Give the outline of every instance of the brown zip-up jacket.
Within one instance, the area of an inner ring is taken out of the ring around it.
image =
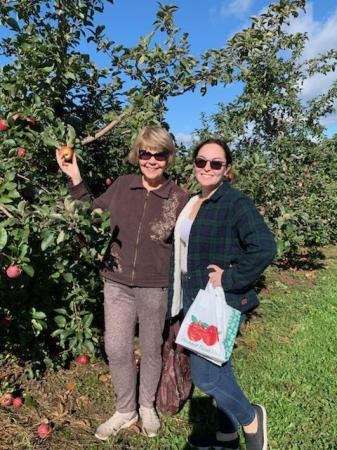
[[[107,253],[104,258],[101,273],[103,277],[128,286],[149,287],[168,287],[169,263],[172,246],[174,225],[178,216],[187,201],[187,195],[169,178],[159,189],[148,191],[143,187],[141,175],[125,175],[118,178],[102,195],[95,199],[89,192],[84,182],[74,186],[69,182],[68,187],[69,191],[73,198],[91,202],[93,208],[107,209],[110,213],[111,230],[112,234],[111,241]]]

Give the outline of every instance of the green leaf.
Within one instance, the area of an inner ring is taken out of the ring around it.
[[[66,324],[67,322],[65,317],[61,315],[59,315],[55,317],[54,320],[59,327],[63,328]]]
[[[64,273],[62,274],[64,279],[65,279],[65,281],[69,282],[69,283],[73,281],[73,275],[70,273]]]
[[[67,71],[66,73],[65,71],[64,77],[68,79],[71,79],[75,81],[76,79],[76,77],[74,73],[72,72]]]
[[[65,236],[65,234],[63,230],[62,229],[58,236],[56,241],[57,243],[58,244],[59,244],[64,240]]]
[[[46,319],[46,314],[44,312],[40,311],[35,311],[35,309],[32,313],[32,317],[35,319]]]
[[[55,311],[55,312],[62,315],[67,315],[67,311],[63,308],[57,308],[53,310]]]
[[[6,228],[0,228],[0,250],[4,248],[6,245],[8,237],[7,233],[5,229]]]
[[[76,132],[74,128],[70,125],[68,125],[67,145],[70,147],[72,147],[74,143],[76,136]]]
[[[20,28],[18,24],[13,18],[9,18],[8,20],[7,18],[7,23],[14,31],[18,31],[19,33],[20,29]]]
[[[22,268],[27,275],[31,277],[33,277],[35,272],[34,273],[34,268],[32,266],[25,264],[24,265],[23,263]]]
[[[44,251],[53,244],[54,240],[54,235],[55,234],[51,233],[41,242],[41,247],[42,251]]]

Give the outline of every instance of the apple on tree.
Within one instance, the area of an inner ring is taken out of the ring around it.
[[[3,132],[8,130],[9,128],[8,124],[7,123],[4,119],[0,119],[0,131]]]
[[[17,149],[17,157],[19,158],[24,157],[26,153],[24,148],[21,147]]]
[[[22,270],[21,266],[20,266],[16,264],[12,264],[7,268],[6,273],[9,278],[17,278],[21,276]]]

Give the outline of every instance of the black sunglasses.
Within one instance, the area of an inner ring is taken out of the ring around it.
[[[140,149],[139,152],[139,159],[142,160],[150,160],[152,156],[154,157],[156,161],[166,161],[168,158],[168,153],[167,151],[163,151],[155,153],[150,152],[146,150]]]
[[[224,166],[226,166],[226,163],[222,161],[216,160],[209,160],[201,158],[197,158],[194,160],[194,164],[199,168],[205,168],[205,167],[208,161],[212,170],[219,170]]]

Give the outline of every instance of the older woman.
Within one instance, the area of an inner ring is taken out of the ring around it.
[[[154,406],[154,401],[162,367],[161,350],[163,329],[167,307],[167,293],[169,266],[173,231],[177,217],[186,202],[186,195],[176,184],[165,175],[165,170],[175,162],[175,146],[168,132],[160,127],[148,126],[140,132],[129,154],[129,162],[139,166],[141,174],[120,176],[100,197],[93,199],[89,193],[83,181],[74,155],[72,163],[67,163],[58,153],[57,157],[61,170],[71,178],[69,189],[72,196],[77,199],[91,201],[94,208],[110,210],[112,239],[108,257],[105,259],[102,274],[104,281],[105,345],[116,395],[117,409],[111,418],[98,427],[95,436],[99,439],[103,440],[138,421],[136,390],[137,371],[134,353],[134,341],[135,327],[138,320],[141,352],[139,399],[139,411],[143,430],[148,437],[156,436],[160,425]]]
[[[175,231],[169,294],[171,315],[177,313],[181,306],[180,302],[182,296],[184,313],[189,308],[200,289],[204,288],[209,280],[215,287],[223,286],[228,304],[244,313],[250,311],[258,305],[254,284],[265,268],[272,262],[276,249],[273,237],[253,203],[246,195],[232,187],[230,183],[232,156],[226,143],[218,139],[208,139],[197,146],[194,152],[194,173],[202,192],[190,199],[178,218]],[[266,412],[264,406],[251,404],[237,383],[230,361],[220,367],[191,352],[191,371],[193,383],[216,400],[219,414],[219,427],[216,435],[190,436],[190,445],[199,449],[213,448],[231,450],[239,450],[238,425],[242,425],[246,441],[247,450],[267,450]]]

